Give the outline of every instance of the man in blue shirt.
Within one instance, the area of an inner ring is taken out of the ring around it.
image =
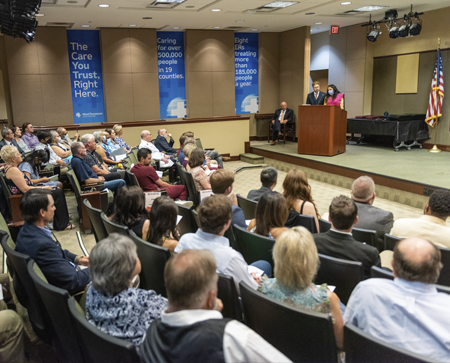
[[[346,308],[344,316],[344,323],[350,323],[367,333],[381,340],[412,352],[426,357],[432,361],[448,361],[450,356],[450,295],[443,293],[439,293],[434,285],[437,281],[442,267],[440,250],[434,245],[424,239],[416,238],[410,238],[399,242],[394,249],[394,257],[392,264],[395,280],[372,278],[359,283],[353,292]]]
[[[73,142],[71,148],[73,156],[71,163],[72,168],[74,171],[79,181],[82,185],[87,184],[104,183],[104,186],[114,192],[116,192],[121,188],[126,185],[125,181],[122,179],[120,179],[105,181],[105,177],[99,176],[93,171],[89,165],[84,159],[86,155],[86,149],[83,143],[79,142]]]

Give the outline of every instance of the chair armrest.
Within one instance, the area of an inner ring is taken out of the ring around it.
[[[95,208],[102,209],[101,206],[102,206],[101,201],[101,192],[97,191],[93,191],[95,192],[85,192],[80,195],[81,214],[82,224],[84,229],[91,229],[92,227],[91,223],[86,207],[83,203],[84,199],[88,199],[91,205]]]
[[[214,148],[206,148],[202,150],[206,151],[211,151],[216,149]]]
[[[39,176],[42,177],[50,177],[54,175],[54,172],[52,171],[42,170],[39,172]]]
[[[23,218],[20,211],[20,205],[23,195],[21,194],[19,195],[11,195],[9,198],[11,209],[11,214],[12,222],[14,223],[23,222]]]

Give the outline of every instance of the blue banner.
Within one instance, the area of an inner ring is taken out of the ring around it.
[[[258,33],[235,33],[235,106],[237,114],[250,113],[258,113],[258,99],[259,95],[258,84]]]
[[[179,118],[186,117],[186,100],[185,77],[184,39],[184,32],[157,32],[157,44],[158,66],[160,104],[160,115],[161,119],[170,118]]]
[[[89,123],[106,122],[105,116],[102,72],[101,57],[99,37],[99,31],[95,30],[67,30],[67,36],[71,82],[73,107],[74,123]]]

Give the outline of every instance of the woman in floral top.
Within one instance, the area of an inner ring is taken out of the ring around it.
[[[273,251],[273,255],[275,267],[274,271],[275,277],[261,282],[258,290],[267,295],[288,305],[308,311],[330,314],[333,318],[334,322],[334,329],[337,347],[342,350],[343,348],[343,321],[339,304],[339,299],[335,293],[328,290],[326,284],[318,286],[312,282],[317,272],[319,264],[319,259],[316,246],[312,236],[308,230],[303,227],[295,227],[282,233],[276,240]]]
[[[130,238],[113,233],[107,238],[95,245],[89,257],[91,283],[89,284],[86,299],[86,317],[90,323],[109,335],[129,341],[136,345],[140,345],[144,339],[148,328],[153,320],[159,318],[167,305],[167,299],[157,294],[152,290],[144,290],[131,287],[133,278],[141,272],[141,264],[136,252],[136,246]]]
[[[114,140],[116,144],[120,147],[125,149],[128,153],[129,152],[131,151],[131,147],[124,141],[122,137],[123,135],[123,129],[121,125],[116,124],[116,125],[113,126],[113,129],[116,135],[115,139]]]

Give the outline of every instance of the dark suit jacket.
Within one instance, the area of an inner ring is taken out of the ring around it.
[[[25,153],[20,147],[14,138],[11,142],[12,145],[16,147],[23,157],[25,154]],[[7,145],[6,140],[2,139],[0,142],[0,151],[2,147]]]
[[[77,271],[73,263],[76,257],[76,255],[66,250],[62,250],[42,229],[33,224],[25,223],[21,229],[17,238],[16,251],[27,255],[34,259],[37,264],[50,284],[68,290],[69,294],[74,294],[83,290],[90,280],[89,275],[89,268]]]
[[[272,193],[276,193],[278,192],[274,191],[267,187],[263,186],[259,189],[255,190],[251,190],[248,194],[247,199],[250,199],[254,201],[258,201],[263,194],[268,192]]]
[[[274,126],[275,130],[280,131],[281,131],[281,125],[279,121],[278,120],[280,116],[282,110],[281,109],[277,109],[275,112],[273,118],[272,116],[272,120],[275,120]],[[287,123],[293,122],[294,116],[293,110],[287,108],[284,115],[284,120],[287,120]]]
[[[317,99],[315,98],[314,93],[315,92],[312,92],[308,94],[306,104],[315,105],[324,105],[324,104],[326,93],[319,91],[319,94]]]
[[[338,233],[332,230],[326,232],[313,235],[318,251],[318,253],[337,258],[361,262],[363,265],[365,277],[370,277],[370,270],[373,265],[381,267],[380,257],[376,248],[357,241],[350,235]]]
[[[245,229],[247,228],[247,226],[245,222],[245,217],[243,212],[242,209],[234,204],[232,206],[232,218],[231,225],[237,224],[239,226]]]
[[[155,145],[159,151],[165,153],[176,154],[178,150],[173,148],[174,140],[171,140],[169,144],[166,139],[166,138],[160,135],[158,135],[155,141]]]

